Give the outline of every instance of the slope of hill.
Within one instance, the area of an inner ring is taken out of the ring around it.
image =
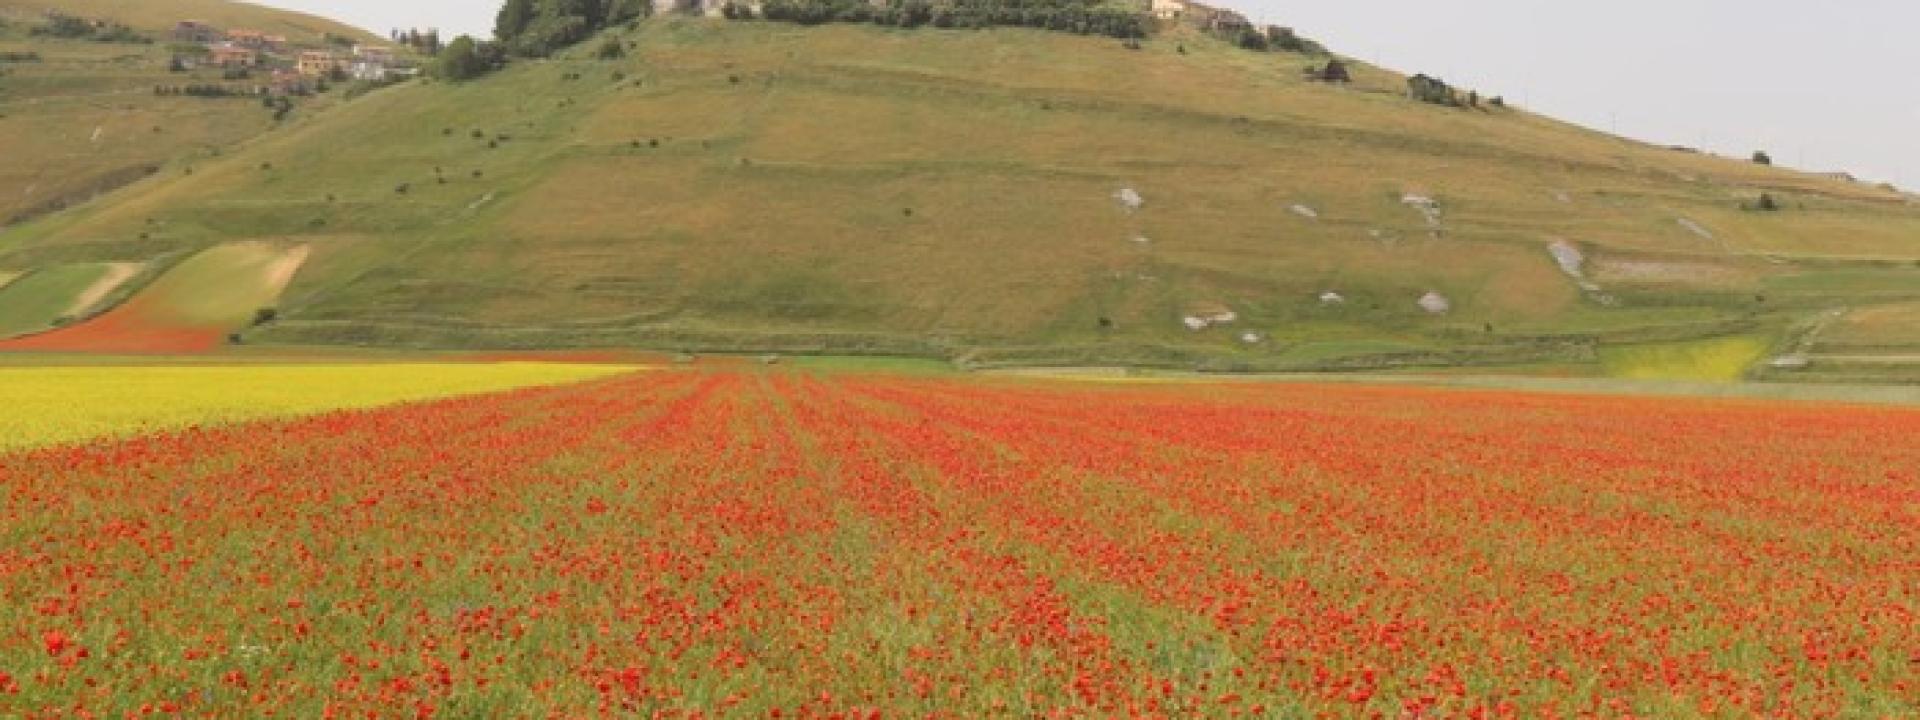
[[[248,28],[287,37],[293,43],[320,44],[324,37],[369,38],[366,32],[319,18],[227,0],[159,0],[136,2],[101,0],[0,0],[0,109],[0,210],[0,226],[76,204],[149,175],[170,160],[189,154],[207,155],[274,127],[274,113],[252,98],[156,97],[154,87],[227,83],[217,68],[169,73],[170,61],[177,51],[169,35],[178,20],[196,19],[226,28]],[[31,31],[46,23],[48,12],[127,25],[150,43],[106,42],[36,36]],[[325,103],[307,102],[299,112],[310,112]]]
[[[1721,345],[1814,356],[1830,312],[1912,306],[1920,297],[1920,207],[1897,191],[1630,142],[1512,109],[1458,110],[1409,101],[1402,76],[1362,65],[1350,87],[1302,79],[1304,55],[1251,53],[1179,30],[1130,49],[1116,41],[1022,30],[941,31],[657,18],[621,36],[631,49],[623,60],[593,60],[598,41],[467,84],[419,83],[359,99],[219,157],[178,162],[111,198],[27,224],[0,240],[0,271],[87,261],[151,261],[238,240],[300,242],[314,251],[278,305],[278,321],[247,332],[247,341],[487,348],[637,345],[664,349],[908,353],[986,363],[1135,363],[1241,369],[1319,369],[1466,364],[1533,366],[1547,372],[1722,373]],[[1827,366],[1818,360],[1762,372],[1810,377]],[[1712,368],[1666,367],[1706,353]],[[1784,209],[1748,211],[1765,192]]]
[[[273,305],[309,253],[305,246],[282,247],[270,243],[245,241],[225,244],[200,252],[172,267],[116,307],[85,323],[52,322],[53,329],[0,340],[0,350],[30,350],[77,353],[192,353],[209,351],[227,340],[232,330],[270,319],[258,312]],[[92,302],[85,302],[57,317],[84,317]]]
[[[57,325],[82,316],[114,289],[131,277],[136,270],[125,265],[96,263],[81,263],[44,268],[28,273],[21,273],[14,282],[0,284],[0,337],[26,333]]]

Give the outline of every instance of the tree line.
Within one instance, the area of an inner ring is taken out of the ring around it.
[[[437,56],[445,46],[437,28],[431,28],[423,33],[417,29],[411,28],[407,30],[394,29],[390,31],[390,38],[395,43],[409,47],[422,55],[430,57]]]
[[[732,19],[757,19],[813,25],[831,22],[862,23],[902,27],[970,28],[1023,27],[1086,35],[1100,35],[1129,40],[1145,38],[1152,26],[1146,13],[1085,0],[952,0],[936,3],[925,0],[890,0],[886,5],[876,5],[864,0],[766,0],[758,17],[746,5],[728,4],[722,14]]]
[[[1418,74],[1408,79],[1409,97],[1421,102],[1448,107],[1459,108],[1483,109],[1483,99],[1478,91],[1468,91],[1464,93],[1439,78],[1422,74]],[[1497,108],[1507,107],[1504,97],[1496,96],[1485,100],[1485,104]]]
[[[733,1],[723,5],[722,14],[730,20],[762,20],[810,25],[829,23],[863,23],[900,27],[972,28],[1023,27],[1075,34],[1107,36],[1133,42],[1148,37],[1155,23],[1142,7],[1121,7],[1104,0],[886,0],[881,4],[866,0],[765,0],[757,10],[746,2]],[[461,36],[444,47],[431,71],[444,79],[463,80],[478,77],[503,66],[511,57],[545,57],[587,39],[609,27],[632,23],[652,13],[652,0],[506,0],[496,15],[492,41]],[[1256,29],[1246,26],[1227,39],[1253,50],[1278,50],[1319,54],[1325,48],[1282,27]],[[609,51],[600,55],[613,58],[621,53]]]
[[[435,76],[456,81],[475,78],[504,66],[510,57],[545,57],[589,38],[606,28],[635,21],[646,16],[651,10],[650,0],[506,0],[496,15],[493,40],[489,41],[461,35],[441,49],[431,69]]]
[[[117,22],[99,21],[55,12],[49,14],[46,24],[32,28],[30,34],[34,36],[68,39],[89,40],[98,42],[117,43],[150,44],[153,40],[136,32],[129,26]]]
[[[526,57],[544,57],[588,38],[603,29],[642,18],[650,12],[651,4],[648,0],[507,0],[496,17],[494,38],[508,55]]]
[[[182,96],[204,98],[252,98],[266,95],[268,91],[264,88],[252,86],[237,87],[214,84],[188,84],[177,86],[155,86],[154,91],[155,96]]]

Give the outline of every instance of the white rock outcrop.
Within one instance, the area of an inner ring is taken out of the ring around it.
[[[1402,203],[1413,208],[1421,214],[1430,227],[1439,228],[1442,224],[1442,214],[1440,205],[1437,200],[1429,196],[1407,193],[1401,199]]]

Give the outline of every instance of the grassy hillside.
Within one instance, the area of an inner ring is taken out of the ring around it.
[[[176,158],[194,155],[211,156],[223,148],[273,128],[273,114],[256,100],[154,96],[154,86],[223,82],[217,69],[169,73],[171,28],[180,19],[199,19],[226,28],[251,28],[288,37],[293,42],[318,44],[326,34],[368,38],[366,32],[314,17],[226,0],[0,0],[0,57],[19,58],[0,62],[0,159],[0,226],[88,201],[98,195],[144,177]],[[151,44],[109,43],[32,36],[48,10],[128,25],[155,41]],[[327,102],[304,102],[296,112],[313,113]]]
[[[228,340],[230,332],[267,319],[263,311],[271,308],[308,255],[308,247],[251,241],[223,244],[195,254],[170,268],[109,311],[84,323],[66,324],[54,330],[0,341],[0,350],[109,353],[189,353],[209,350]],[[68,310],[57,317],[79,318],[85,310]],[[132,271],[123,269],[117,280],[131,278]],[[81,307],[92,308],[97,299],[81,301]],[[112,291],[95,286],[97,296]]]
[[[1677,343],[1721,339],[1786,353],[1825,312],[1920,302],[1920,206],[1895,191],[1634,143],[1514,110],[1471,111],[1408,101],[1401,76],[1362,66],[1350,88],[1303,81],[1304,56],[1252,53],[1176,31],[1131,51],[1115,41],[1021,30],[946,31],[660,19],[629,33],[626,59],[592,60],[584,49],[465,84],[421,83],[364,97],[221,156],[178,163],[114,197],[19,228],[0,241],[0,268],[23,269],[76,261],[141,260],[237,240],[300,241],[313,251],[280,303],[278,322],[248,332],[248,342],[494,347],[637,345],[666,349],[899,353],[998,363],[1131,363],[1260,370],[1512,363],[1660,375],[1660,357],[1697,365],[1668,375],[1726,374],[1728,350],[1660,351]],[[1743,211],[1764,191],[1786,207],[1777,213]],[[1135,210],[1117,198],[1130,189],[1143,201]]]
[[[108,269],[104,264],[87,263],[52,267],[36,272],[23,274],[19,279],[0,288],[0,334],[13,335],[51,328],[57,319],[71,316],[72,309],[83,292],[106,274]]]

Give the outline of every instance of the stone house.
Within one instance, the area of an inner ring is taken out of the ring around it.
[[[397,56],[393,47],[360,44],[354,47],[354,58],[358,61],[373,63],[390,66],[396,64]]]
[[[296,68],[299,73],[310,77],[327,75],[337,71],[345,69],[345,64],[339,56],[329,51],[306,51],[299,55],[296,62]]]
[[[399,69],[400,62],[393,48],[383,46],[357,45],[354,49],[353,57],[347,68],[348,73],[357,80],[384,81],[395,71]]]
[[[233,68],[251,68],[260,64],[260,53],[256,50],[227,43],[222,43],[208,47],[207,63],[218,67]]]
[[[260,31],[241,29],[228,31],[225,36],[227,41],[239,46],[265,52],[281,52],[288,42],[284,36],[270,35]]]
[[[1161,21],[1180,21],[1204,31],[1223,36],[1235,36],[1253,29],[1253,24],[1242,14],[1208,5],[1194,0],[1150,0],[1150,14]]]

